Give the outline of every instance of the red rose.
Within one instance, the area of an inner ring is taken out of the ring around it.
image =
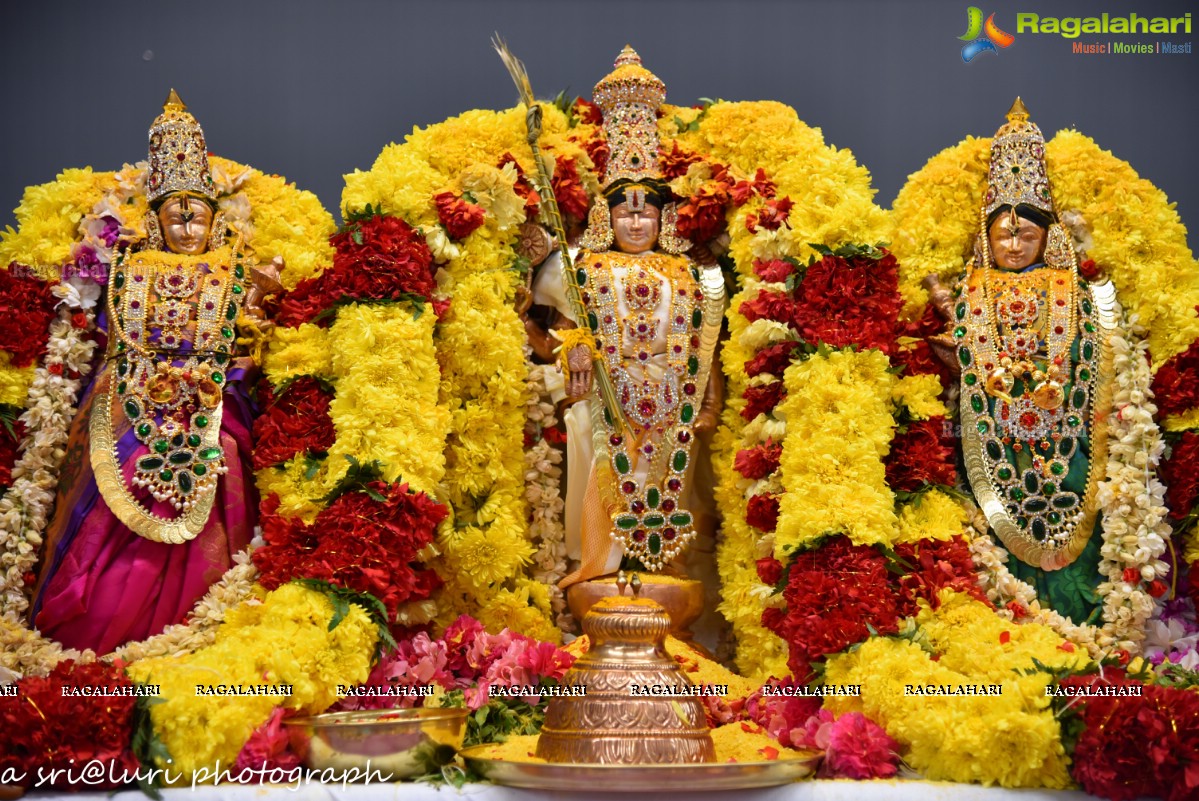
[[[450,237],[457,240],[463,240],[484,223],[484,210],[479,206],[468,202],[450,192],[443,192],[434,196],[434,200],[439,220],[446,229]]]
[[[885,460],[887,484],[895,491],[915,492],[930,484],[952,486],[956,483],[955,451],[953,441],[948,432],[949,427],[944,417],[935,417],[930,419],[909,424],[906,431],[895,436]]]
[[[1006,609],[1013,613],[1014,619],[1019,620],[1027,617],[1027,609],[1021,604],[1015,601],[1011,601],[1006,604]]]
[[[829,255],[810,265],[795,292],[796,300],[793,323],[803,338],[812,343],[822,342],[831,347],[877,348],[889,354],[894,350],[899,327],[897,318],[904,303],[898,291],[898,275],[897,264],[892,254],[884,251],[884,256],[876,261],[863,257],[850,259]]]
[[[63,374],[63,367],[62,363],[56,362],[47,365],[47,370],[52,374],[60,376]]]
[[[779,512],[779,502],[776,496],[767,494],[750,496],[747,504],[746,519],[748,524],[763,531],[770,532],[776,529]]]
[[[1156,579],[1147,585],[1147,591],[1153,598],[1159,598],[1166,594],[1168,587],[1165,583]]]
[[[1169,801],[1191,801],[1199,796],[1199,703],[1199,695],[1191,690],[1142,683],[1123,676],[1120,671],[1107,669],[1102,675],[1069,678],[1061,682],[1063,686],[1139,687],[1140,695],[1083,696],[1071,707],[1081,723],[1071,769],[1072,774],[1086,792],[1103,798],[1129,801],[1141,797],[1163,798]]]
[[[901,575],[891,577],[898,590],[898,609],[901,618],[918,614],[920,600],[928,603],[935,609],[940,607],[940,590],[949,589],[969,595],[989,607],[994,607],[978,583],[973,560],[965,538],[957,537],[949,540],[925,540],[897,545],[895,549],[898,558],[914,567]]]
[[[1141,578],[1141,573],[1137,568],[1129,567],[1123,570],[1122,576],[1124,581],[1128,583],[1138,583]]]
[[[8,426],[0,425],[0,490],[11,486],[13,480],[11,472],[17,458],[20,443],[25,434],[25,425],[19,420],[12,420]]]
[[[735,456],[734,469],[747,479],[754,480],[762,479],[778,469],[782,448],[781,444],[768,443],[739,451]]]
[[[747,421],[753,420],[759,414],[773,411],[785,396],[785,388],[782,380],[769,384],[749,387],[745,391],[743,396],[747,402],[740,415]]]
[[[562,213],[580,220],[587,219],[590,201],[586,191],[582,184],[574,159],[558,155],[551,183],[557,202]]]
[[[1100,276],[1102,272],[1093,259],[1086,259],[1079,264],[1079,271],[1081,276],[1088,281],[1094,281]]]

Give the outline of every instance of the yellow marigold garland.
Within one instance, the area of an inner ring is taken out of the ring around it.
[[[788,394],[778,410],[787,423],[787,438],[784,443],[781,464],[784,490],[774,545],[775,556],[785,564],[794,552],[812,547],[828,534],[843,533],[856,545],[890,545],[898,532],[894,493],[886,485],[883,457],[887,454],[894,427],[890,394],[895,381],[887,356],[877,349],[859,352],[845,350],[816,356],[787,368],[785,379]]]
[[[770,540],[745,522],[746,498],[755,491],[731,466],[737,451],[773,439],[782,442],[784,430],[779,420],[767,419],[747,423],[738,414],[745,403],[740,397],[749,383],[743,366],[756,350],[769,342],[794,338],[784,325],[763,319],[751,324],[738,312],[742,301],[755,297],[762,285],[753,272],[754,259],[790,257],[805,260],[813,254],[810,243],[874,242],[889,239],[889,219],[874,203],[868,170],[855,162],[851,152],[826,145],[819,130],[805,125],[791,107],[773,101],[716,103],[702,110],[668,107],[659,124],[664,150],[675,146],[727,165],[737,175],[752,179],[760,167],[777,186],[777,195],[795,201],[787,222],[777,230],[748,231],[746,217],[763,209],[762,198],[756,198],[729,213],[729,252],[741,285],[734,290],[728,313],[730,337],[723,345],[722,362],[727,380],[727,405],[715,441],[716,498],[722,517],[722,540],[716,551],[722,583],[721,613],[730,621],[738,641],[737,664],[743,673],[760,677],[786,674],[786,648],[780,639],[760,625],[761,612],[772,590],[759,580],[754,562],[772,551]]]
[[[214,643],[182,657],[158,657],[137,661],[128,667],[129,676],[137,681],[160,685],[163,702],[150,708],[155,729],[172,756],[171,768],[187,783],[197,769],[232,766],[249,735],[268,718],[277,704],[307,714],[319,713],[337,701],[336,685],[354,685],[367,679],[378,630],[361,607],[351,603],[348,614],[330,631],[327,624],[333,617],[332,604],[325,595],[291,583],[265,595],[261,603],[245,603],[229,611]],[[284,697],[270,695],[227,697],[198,694],[197,685],[249,685],[290,684],[292,695]]]
[[[1018,787],[1068,788],[1071,782],[1059,725],[1044,690],[1050,680],[1047,673],[1021,674],[1037,662],[1052,667],[1076,666],[1085,658],[1060,648],[1066,642],[1047,627],[1036,624],[1017,626],[998,617],[985,605],[949,590],[942,592],[940,608],[933,612],[926,604],[917,618],[913,640],[923,642],[929,651],[909,639],[871,638],[854,650],[828,659],[825,677],[829,684],[861,684],[861,698],[828,698],[825,703],[833,712],[861,711],[878,723],[901,744],[905,761],[927,779]],[[1002,685],[1001,694],[952,696],[909,694],[906,688],[930,685]]]
[[[61,265],[72,259],[72,247],[79,237],[79,224],[84,215],[91,211],[103,190],[112,180],[112,173],[97,173],[88,168],[64,170],[54,181],[27,188],[15,213],[18,229],[9,228],[0,235],[0,268],[15,262],[34,268],[43,279],[57,279]]]
[[[508,627],[544,639],[557,640],[548,591],[528,579],[536,549],[531,539],[525,495],[523,436],[527,399],[524,327],[511,304],[521,276],[513,269],[517,222],[523,222],[523,202],[514,190],[515,167],[498,167],[505,154],[513,156],[527,175],[536,171],[526,141],[524,108],[499,111],[475,110],[411,133],[402,144],[388,145],[369,171],[348,174],[341,204],[347,213],[370,210],[400,217],[421,229],[443,271],[439,287],[451,300],[450,309],[437,329],[436,350],[440,380],[437,414],[429,418],[440,425],[445,462],[439,497],[448,501],[453,512],[440,531],[437,545],[441,555],[434,563],[446,583],[432,608],[412,609],[409,621],[432,618],[443,626],[462,613],[473,614],[492,630]],[[440,225],[433,198],[444,191],[469,195],[485,212],[485,223],[460,242],[451,242]],[[592,166],[564,114],[553,106],[543,105],[543,150],[575,160],[583,177]]]

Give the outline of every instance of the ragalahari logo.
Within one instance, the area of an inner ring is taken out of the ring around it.
[[[983,14],[980,8],[972,6],[967,9],[968,17],[968,30],[958,39],[967,43],[962,49],[962,57],[964,62],[968,63],[980,53],[989,51],[998,54],[998,48],[1006,48],[1014,42],[1015,37],[999,28],[994,22],[994,12],[983,21]]]

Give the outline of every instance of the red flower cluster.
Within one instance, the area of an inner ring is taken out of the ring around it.
[[[781,380],[774,383],[750,387],[745,390],[743,396],[747,402],[740,415],[748,421],[754,419],[758,414],[772,411],[785,396],[785,386]]]
[[[10,362],[13,367],[27,367],[35,363],[45,354],[49,335],[49,326],[55,315],[56,298],[51,291],[49,283],[38,278],[29,269],[14,269],[21,266],[14,263],[6,270],[0,270],[0,326],[0,348],[10,353]]]
[[[758,352],[745,364],[745,370],[748,377],[752,378],[764,373],[770,374],[781,378],[786,368],[792,361],[798,343],[793,341],[786,341],[767,346]]]
[[[886,481],[893,491],[915,492],[929,485],[938,485],[954,486],[956,480],[955,449],[951,426],[944,417],[935,417],[927,420],[912,422],[903,433],[896,434],[892,441],[890,451],[885,459]]]
[[[795,272],[795,265],[788,261],[776,259],[767,261],[755,260],[753,264],[753,272],[765,282],[784,282]]]
[[[779,502],[776,496],[768,494],[760,494],[750,497],[747,504],[746,519],[748,524],[765,532],[771,532],[776,530],[779,513]]]
[[[552,189],[561,212],[565,215],[586,221],[590,204],[590,199],[581,181],[575,160],[561,155],[557,157],[553,176],[551,180]]]
[[[445,228],[450,237],[457,240],[462,240],[478,228],[483,225],[485,213],[482,207],[467,201],[447,191],[435,195],[433,199],[435,204],[439,220]]]
[[[275,323],[287,327],[296,327],[312,320],[335,303],[344,300],[398,300],[411,296],[427,299],[435,289],[431,253],[422,235],[398,217],[378,216],[351,225],[330,239],[336,250],[333,266],[315,278],[302,281],[282,299]]]
[[[750,233],[756,233],[759,227],[768,230],[777,230],[782,224],[786,223],[794,203],[788,196],[781,199],[766,201],[761,212],[747,215],[745,224]]]
[[[785,640],[789,647],[789,667],[797,680],[806,681],[811,673],[811,663],[866,639],[872,630],[885,635],[898,631],[898,598],[890,580],[885,557],[871,546],[855,546],[845,536],[838,536],[825,542],[824,546],[797,555],[791,566],[784,593],[786,609],[769,608],[763,612],[762,621],[765,626]]]
[[[784,591],[785,609],[766,609],[761,622],[789,643],[789,665],[796,678],[803,680],[810,674],[810,663],[868,638],[871,629],[885,635],[897,632],[899,619],[916,614],[920,599],[936,605],[938,591],[948,588],[963,592],[991,606],[978,585],[968,547],[961,538],[948,541],[925,540],[896,547],[897,558],[912,568],[897,574],[889,567],[887,558],[873,546],[855,546],[843,535],[828,540],[819,548],[798,554],[791,565]],[[759,577],[779,581],[782,565],[759,562]]]
[[[730,191],[732,184],[726,181],[714,180],[705,183],[696,194],[690,197],[678,207],[677,231],[679,235],[695,243],[705,243],[717,236],[725,226],[726,211],[731,201]]]
[[[926,305],[921,317],[916,320],[903,324],[900,336],[910,338],[910,343],[896,350],[892,355],[892,361],[897,365],[903,365],[906,369],[905,375],[932,374],[938,375],[943,386],[950,386],[956,383],[957,376],[935,353],[927,340],[932,335],[940,334],[945,329],[945,322],[930,303]]]
[[[581,97],[577,97],[574,102],[573,107],[573,112],[579,119],[582,123],[590,125],[601,125],[603,121],[602,110],[596,104]]]
[[[894,353],[898,331],[898,316],[903,304],[898,288],[897,262],[891,253],[884,251],[883,258],[876,260],[865,257],[846,258],[828,255],[808,267],[804,279],[796,289],[793,324],[804,340],[814,344],[819,342],[837,348],[855,345],[862,349],[877,348],[888,354]]]
[[[664,180],[671,181],[686,174],[690,166],[703,161],[703,157],[694,152],[682,150],[676,140],[670,151],[661,151],[659,155],[659,166]]]
[[[781,291],[761,291],[754,298],[744,301],[739,308],[740,313],[751,322],[764,319],[785,323],[791,323],[794,311],[794,301],[788,293]]]
[[[261,522],[267,545],[254,551],[253,560],[260,572],[259,583],[270,590],[294,579],[308,578],[326,581],[355,591],[372,594],[384,603],[392,620],[401,603],[426,599],[443,583],[435,572],[414,562],[419,551],[432,542],[436,528],[448,510],[423,493],[410,491],[407,484],[370,483],[369,488],[386,498],[378,502],[363,492],[346,492],[318,514],[312,525],[277,514],[279,499],[275,494],[263,501]]]
[[[918,600],[924,600],[936,608],[940,606],[938,595],[943,588],[967,594],[990,607],[994,606],[979,585],[976,576],[974,563],[968,546],[962,537],[949,540],[922,540],[916,543],[904,543],[896,547],[896,555],[914,568],[898,577],[891,575],[898,594],[898,610],[901,617],[914,616],[919,610]]]
[[[782,445],[769,441],[764,444],[740,451],[736,454],[734,462],[734,469],[747,479],[756,480],[764,478],[778,469],[782,451]]]
[[[1161,416],[1182,414],[1199,405],[1199,340],[1195,340],[1187,350],[1171,358],[1159,368],[1152,382],[1152,388]]]
[[[730,190],[731,199],[735,207],[741,207],[756,194],[764,198],[774,198],[776,191],[776,186],[773,181],[768,179],[765,172],[762,168],[758,168],[754,181],[739,181]]]
[[[253,424],[254,451],[252,464],[257,471],[286,461],[296,454],[326,451],[335,441],[335,432],[328,412],[331,396],[315,378],[306,376],[293,381],[278,395],[267,380],[259,384],[259,398],[263,411]]]
[[[1199,797],[1199,694],[1190,690],[1142,684],[1142,696],[1087,697],[1082,701],[1080,714],[1084,729],[1078,739],[1072,762],[1072,775],[1087,793],[1116,801],[1129,801],[1142,797],[1164,798],[1168,801],[1192,801]],[[1102,683],[1135,686],[1141,683],[1119,675],[1119,671],[1107,670],[1102,679],[1098,676],[1074,677],[1062,682],[1068,686],[1088,686]]]
[[[1170,518],[1177,521],[1186,518],[1199,502],[1199,433],[1193,430],[1185,432],[1173,445],[1170,457],[1162,463],[1160,469],[1162,481],[1166,486],[1166,501]]]
[[[136,698],[123,696],[73,696],[69,688],[122,688],[133,686],[120,668],[97,663],[84,665],[69,660],[59,663],[45,678],[25,677],[17,683],[18,695],[0,697],[0,774],[10,770],[25,777],[16,782],[28,788],[41,778],[56,777],[38,785],[78,791],[81,785],[71,782],[65,771],[71,770],[76,780],[87,763],[96,760],[104,769],[97,784],[87,784],[89,790],[114,789],[128,782],[111,781],[109,777],[127,775],[131,781],[140,764],[130,749]]]

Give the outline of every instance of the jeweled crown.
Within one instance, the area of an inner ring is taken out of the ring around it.
[[[209,166],[207,147],[202,127],[172,88],[161,113],[155,120],[149,130],[147,198],[151,205],[171,193],[185,192],[212,200],[216,197],[215,189]]]
[[[640,56],[627,44],[615,61],[615,69],[596,84],[593,94],[594,101],[603,111],[605,132],[610,151],[603,182],[605,188],[615,181],[624,178],[635,180],[659,177],[658,161],[659,139],[657,125],[657,110],[665,99],[665,86],[659,78],[642,66]]]
[[[1040,128],[1029,120],[1029,113],[1018,96],[1007,114],[1007,121],[997,132],[992,142],[987,191],[983,203],[983,218],[1004,204],[1014,206],[1024,203],[1053,215],[1054,209],[1045,162],[1045,141]]]

